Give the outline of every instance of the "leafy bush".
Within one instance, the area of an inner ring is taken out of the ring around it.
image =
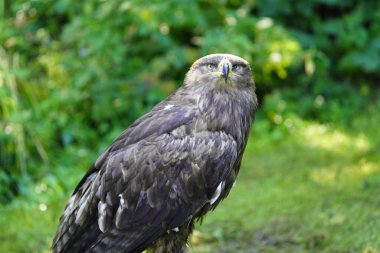
[[[27,185],[49,176],[56,176],[68,167],[77,166],[80,157],[68,156],[67,150],[81,150],[88,156],[94,157],[123,129],[140,115],[180,86],[185,73],[194,60],[208,53],[225,52],[240,55],[252,63],[263,112],[273,125],[284,122],[287,116],[295,114],[312,119],[331,122],[348,120],[364,106],[375,88],[380,64],[380,3],[373,1],[363,2],[357,5],[355,1],[328,1],[324,0],[291,2],[282,0],[260,1],[166,1],[162,2],[142,1],[79,1],[69,0],[47,1],[5,1],[0,1],[0,45],[0,168],[0,203],[8,203],[16,194],[28,194]],[[89,166],[85,163],[82,170]]]
[[[255,15],[269,16],[286,27],[290,35],[301,44],[303,51],[302,57],[304,73],[298,68],[291,67],[292,71],[284,81],[286,89],[275,96],[269,94],[268,100],[274,99],[270,104],[282,104],[286,101],[287,106],[283,109],[283,113],[295,113],[303,117],[321,120],[327,122],[339,122],[348,123],[354,115],[363,109],[365,103],[370,103],[376,100],[378,93],[369,94],[374,91],[379,76],[377,71],[380,67],[380,28],[379,24],[380,18],[380,3],[375,1],[369,1],[358,4],[354,1],[302,1],[292,2],[280,0],[273,0],[269,1],[258,1]],[[265,111],[270,110],[270,114],[275,115],[279,113],[266,106]],[[276,99],[278,95],[282,97],[281,101]],[[280,89],[280,84],[275,86]]]

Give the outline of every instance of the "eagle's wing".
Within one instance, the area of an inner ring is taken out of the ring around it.
[[[145,114],[138,119],[119,135],[108,148],[99,157],[93,165],[87,172],[75,189],[73,194],[75,194],[80,187],[84,184],[89,176],[98,171],[111,153],[136,143],[143,139],[150,137],[155,137],[173,130],[181,126],[189,124],[196,116],[198,108],[194,105],[195,101],[179,101],[180,103],[176,101],[170,101],[170,97],[166,100],[161,102],[150,111]]]
[[[166,110],[158,108],[156,112],[152,111],[141,118],[122,134],[98,160],[92,170],[82,181],[69,202],[60,224],[53,247],[56,252],[104,252],[108,250],[116,250],[128,252],[138,252],[148,246],[161,235],[167,231],[182,225],[189,220],[203,207],[216,201],[224,185],[223,181],[237,160],[237,146],[235,140],[229,135],[223,132],[210,132],[206,131],[179,136],[172,134],[177,130],[197,120],[192,111],[179,108],[167,108]]]

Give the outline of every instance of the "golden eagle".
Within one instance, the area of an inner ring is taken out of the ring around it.
[[[132,124],[102,153],[79,183],[70,199],[62,216],[53,244],[53,251],[58,253],[109,252],[135,253],[148,249],[155,253],[178,253],[187,251],[187,240],[193,229],[195,221],[217,206],[220,201],[227,196],[237,176],[257,104],[253,79],[249,63],[242,58],[229,54],[212,54],[199,59],[192,66],[187,74],[182,87]]]

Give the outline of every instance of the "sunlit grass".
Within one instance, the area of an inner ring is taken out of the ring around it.
[[[346,133],[341,130],[334,128],[329,127],[325,125],[313,123],[314,124],[310,124],[303,129],[299,136],[304,139],[305,144],[311,148],[321,148],[328,151],[333,152],[339,153],[340,152],[345,153],[349,149],[353,149],[356,151],[366,151],[370,148],[370,144],[368,138],[362,134],[351,136],[350,133]]]

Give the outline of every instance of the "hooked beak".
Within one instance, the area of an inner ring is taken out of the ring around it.
[[[229,76],[230,68],[229,69],[229,64],[225,62],[226,63],[223,63],[221,76],[224,77],[225,81],[226,83]]]

